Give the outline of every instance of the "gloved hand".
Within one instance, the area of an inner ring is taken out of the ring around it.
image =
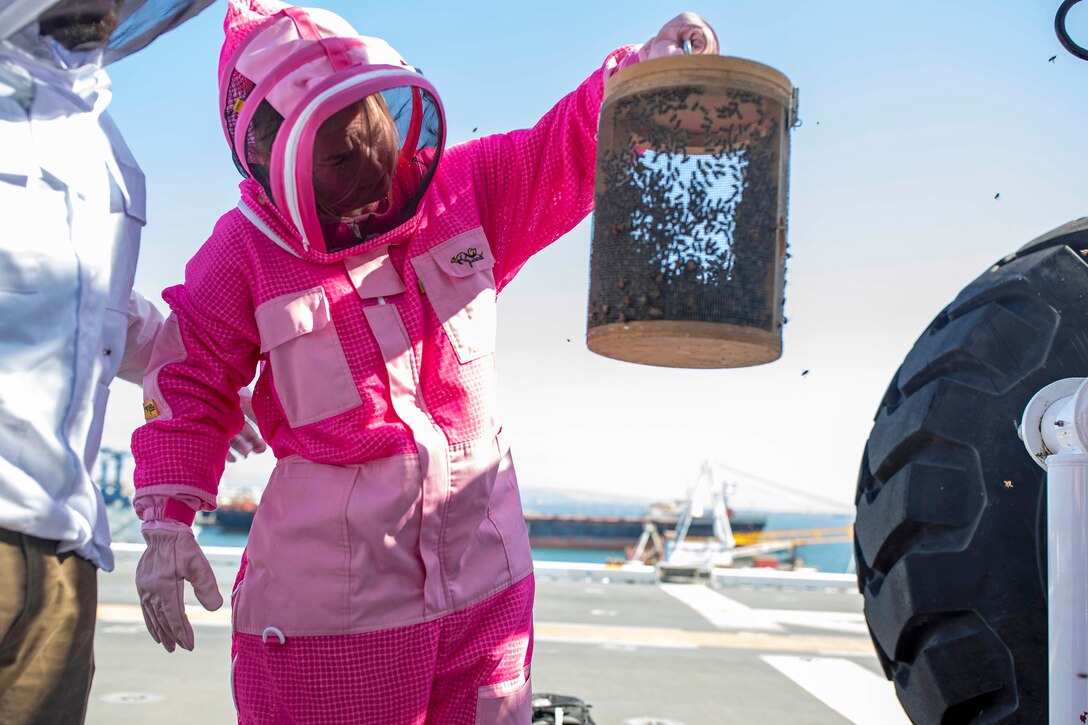
[[[237,459],[230,449],[238,453],[242,458],[246,458],[251,452],[256,453],[264,452],[267,447],[265,442],[256,428],[249,421],[255,421],[255,416],[252,406],[252,392],[244,387],[239,393],[241,409],[246,418],[242,429],[235,437],[230,440],[230,448],[227,453],[227,460],[234,463]]]
[[[218,589],[213,571],[195,539],[191,527],[178,521],[161,520],[145,522],[141,530],[148,545],[136,568],[136,581],[145,623],[153,638],[169,652],[173,652],[177,645],[191,651],[194,646],[193,630],[184,612],[184,580],[190,581],[200,603],[209,611],[217,610],[224,602]]]
[[[691,41],[691,54],[716,54],[720,52],[718,40],[714,31],[702,17],[695,13],[685,12],[666,23],[656,35],[643,45],[639,52],[639,60],[684,54],[684,40]]]

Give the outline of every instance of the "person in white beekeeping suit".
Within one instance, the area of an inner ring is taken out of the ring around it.
[[[115,376],[140,384],[162,316],[132,289],[140,236],[145,219],[144,177],[105,109],[112,95],[104,65],[137,50],[205,8],[211,0],[0,0],[0,642],[0,721],[6,725],[25,723],[78,723],[84,720],[94,666],[92,649],[97,601],[97,568],[113,569],[109,530],[102,496],[89,475],[99,448],[109,384]],[[233,443],[239,453],[263,449],[263,441],[247,426]]]

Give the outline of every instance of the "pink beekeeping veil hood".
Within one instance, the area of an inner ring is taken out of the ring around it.
[[[230,0],[224,25],[225,39],[219,66],[220,105],[224,131],[240,172],[260,182],[278,209],[291,220],[301,237],[303,250],[321,256],[358,244],[392,229],[412,218],[437,166],[444,142],[444,120],[440,98],[429,82],[382,39],[360,36],[347,21],[326,10],[292,7],[273,0]]]

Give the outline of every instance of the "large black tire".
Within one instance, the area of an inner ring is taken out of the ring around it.
[[[1047,659],[1045,474],[1025,450],[1016,429],[1027,402],[1040,388],[1060,378],[1088,376],[1088,221],[1086,217],[1054,230],[997,263],[966,287],[933,321],[901,364],[880,404],[861,465],[856,498],[855,549],[858,579],[870,633],[886,676],[893,681],[902,706],[915,724],[1047,722]]]

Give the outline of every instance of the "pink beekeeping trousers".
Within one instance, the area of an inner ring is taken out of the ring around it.
[[[232,597],[232,685],[240,723],[304,723],[368,725],[528,724],[530,720],[530,669],[534,583],[521,510],[495,506],[494,488],[506,485],[513,470],[499,462],[509,459],[501,442],[491,439],[449,449],[450,502],[434,551],[428,551],[426,500],[419,455],[395,456],[352,466],[321,465],[295,456],[280,461],[265,490],[250,533],[247,550]],[[439,583],[447,596],[429,596],[427,582]],[[485,503],[462,508],[482,495]],[[492,545],[480,549],[481,536]]]
[[[355,635],[289,638],[281,644],[279,638],[234,633],[232,686],[241,725],[276,723],[380,725],[528,725],[531,717],[529,667],[532,651],[532,610],[534,579],[531,574],[515,585],[469,608],[430,622]]]

